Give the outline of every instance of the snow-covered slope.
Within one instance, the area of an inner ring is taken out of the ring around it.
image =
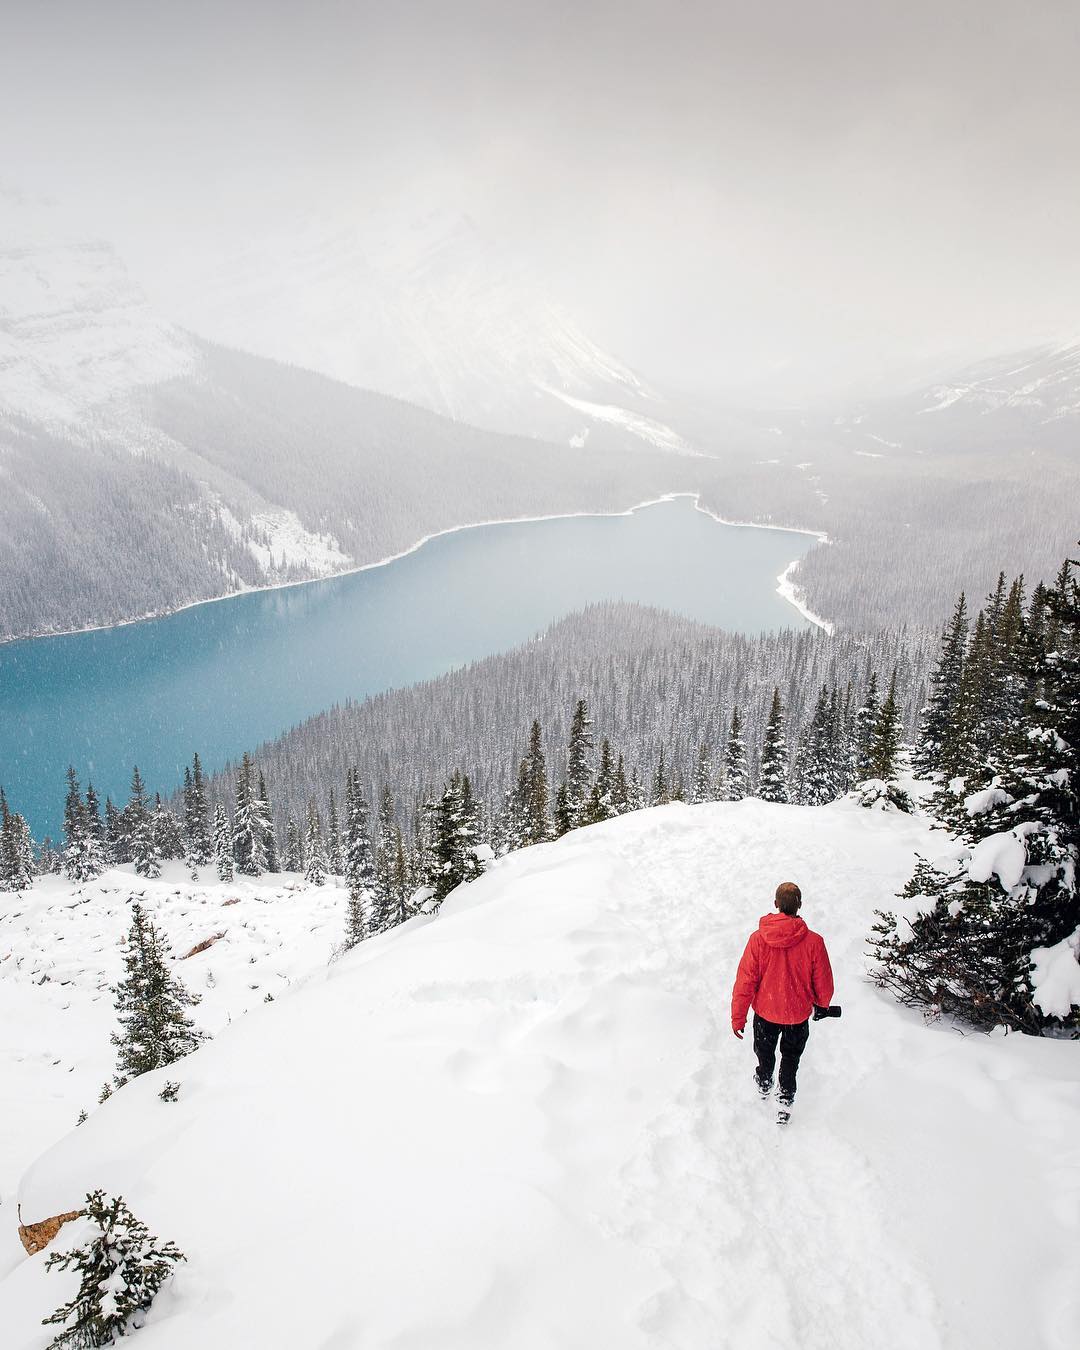
[[[926,392],[921,413],[931,415],[959,405],[967,405],[981,412],[991,412],[1003,409],[1028,409],[1034,417],[1046,422],[1080,416],[1080,341],[1046,346],[986,361],[963,372],[955,381],[933,386]]]
[[[152,309],[109,243],[70,236],[50,213],[30,212],[21,201],[0,193],[0,412],[51,425],[72,422],[97,405],[129,395],[136,389],[191,372],[199,364],[196,349],[188,336]]]
[[[212,263],[168,294],[168,303],[192,330],[225,344],[321,372],[346,383],[390,394],[473,425],[590,448],[588,437],[637,441],[684,454],[690,447],[663,422],[663,405],[637,375],[591,340],[567,314],[549,300],[539,282],[464,215],[437,209],[417,217],[381,210],[347,224],[310,217],[246,245],[242,251]]]
[[[1058,452],[1074,469],[1080,461],[1080,342],[1072,341],[1017,351],[986,359],[909,393],[868,403],[836,419],[840,437],[861,445],[857,453],[884,458],[947,451],[971,455],[980,463],[992,465],[999,456],[1015,456],[1018,450]],[[1040,465],[1041,472],[1050,473],[1050,466]]]
[[[200,989],[211,966],[233,983],[232,1025],[167,1075],[182,1084],[176,1105],[158,1101],[159,1076],[133,1082],[32,1165],[19,1191],[25,1221],[71,1210],[92,1186],[123,1194],[156,1234],[175,1240],[189,1257],[139,1337],[146,1350],[344,1347],[521,1350],[577,1346],[838,1350],[1072,1346],[1080,1301],[1072,1270],[1078,1229],[1077,1057],[1072,1043],[961,1036],[903,1011],[864,981],[864,940],[875,906],[885,906],[931,839],[922,823],[841,803],[818,809],[744,803],[645,811],[512,856],[446,902],[442,914],[371,942],[261,1005],[265,991],[333,941],[332,892],[269,895],[223,910],[211,887],[203,917],[159,887],[151,906],[177,942],[227,926],[226,937],[179,968]],[[751,1047],[731,1038],[727,1009],[734,966],[778,879],[801,882],[807,919],[828,938],[845,1017],[813,1028],[792,1125],[781,1134],[751,1086]],[[37,984],[42,959],[60,962],[73,1030],[104,1076],[106,1008],[86,991],[109,965],[122,918],[92,896],[7,919],[3,947],[19,949],[22,967],[0,966],[19,994],[20,1040],[29,1056],[57,1026],[57,981]],[[9,1350],[36,1350],[48,1341],[39,1320],[69,1295],[70,1279],[16,1255],[0,1291],[0,1321]],[[33,1063],[4,1076],[18,1100],[34,1096],[50,1073],[63,1094],[67,1066]],[[201,1013],[218,1030],[224,1005],[208,1001]]]

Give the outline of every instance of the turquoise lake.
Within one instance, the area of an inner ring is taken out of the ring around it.
[[[104,630],[0,645],[0,780],[13,807],[26,815],[36,838],[60,833],[67,766],[74,763],[84,788],[90,778],[101,796],[126,801],[132,765],[137,762],[151,790],[173,790],[196,749],[210,771],[334,703],[429,678],[527,640],[552,621],[593,601],[625,599],[662,608],[746,634],[808,624],[776,591],[777,575],[815,542],[807,534],[720,524],[682,497],[619,516],[584,516],[470,528],[440,536],[392,563],[324,581],[237,596],[165,617]]]

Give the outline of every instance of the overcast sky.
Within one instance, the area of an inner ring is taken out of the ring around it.
[[[858,384],[946,352],[964,356],[1080,332],[1080,11],[1078,0],[776,0],[764,5],[723,0],[446,0],[214,0],[0,0],[0,173],[7,182],[50,194],[92,229],[117,239],[148,275],[166,276],[175,251],[259,232],[303,205],[344,216],[386,196],[443,197],[528,260],[592,335],[655,379],[793,394]]]

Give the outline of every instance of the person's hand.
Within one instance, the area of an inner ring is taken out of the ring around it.
[[[737,1039],[742,1040],[744,1035],[744,1029],[741,1029],[733,1027],[733,1033]]]

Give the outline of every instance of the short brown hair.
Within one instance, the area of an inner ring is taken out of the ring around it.
[[[796,914],[801,904],[801,889],[793,882],[784,882],[778,886],[775,895],[776,907],[784,914],[791,916]]]

